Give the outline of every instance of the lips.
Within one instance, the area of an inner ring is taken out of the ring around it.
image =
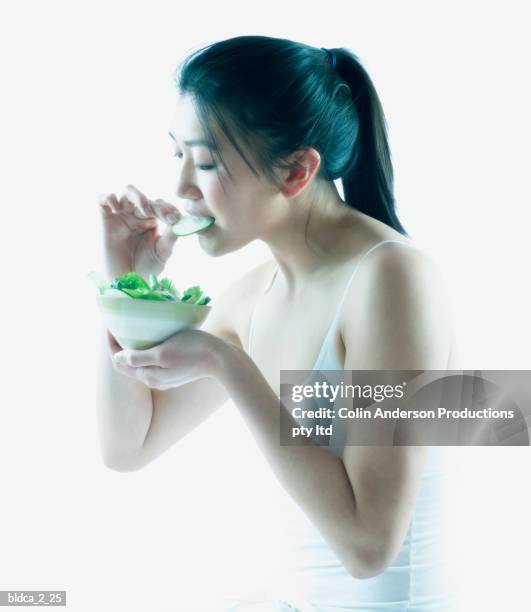
[[[188,202],[183,203],[183,207],[187,213],[196,216],[200,216],[204,217],[211,216],[207,211],[205,211],[193,204]]]

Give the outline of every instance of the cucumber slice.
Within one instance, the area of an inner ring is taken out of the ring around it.
[[[172,232],[178,236],[184,236],[199,232],[211,226],[215,221],[214,217],[207,216],[209,217],[190,215],[185,215],[172,225]]]

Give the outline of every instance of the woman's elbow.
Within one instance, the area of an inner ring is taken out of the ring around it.
[[[390,566],[393,559],[391,552],[380,548],[366,551],[357,551],[355,557],[346,569],[353,578],[360,579],[365,579],[372,578],[384,572]]]
[[[382,573],[387,569],[388,565],[380,564],[357,564],[348,568],[347,567],[349,573],[353,578],[360,579],[367,579],[372,578]]]

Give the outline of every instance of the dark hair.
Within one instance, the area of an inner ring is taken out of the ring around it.
[[[211,44],[191,53],[175,71],[175,82],[180,93],[190,95],[196,106],[200,121],[217,156],[222,157],[209,123],[214,120],[254,173],[258,173],[239,145],[238,140],[256,156],[257,164],[264,174],[276,183],[275,169],[296,167],[296,162],[287,163],[286,158],[295,151],[312,147],[322,156],[317,176],[330,182],[341,177],[346,204],[388,225],[403,234],[407,235],[396,214],[393,190],[393,171],[387,137],[387,127],[381,104],[372,81],[354,53],[345,48],[334,48],[336,67],[331,67],[328,53],[315,47],[285,39],[262,36],[240,36]]]

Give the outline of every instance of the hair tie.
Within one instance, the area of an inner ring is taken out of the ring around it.
[[[325,48],[321,48],[321,50],[325,51],[328,57],[329,62],[331,67],[334,69],[336,65],[336,55],[334,51]]]

